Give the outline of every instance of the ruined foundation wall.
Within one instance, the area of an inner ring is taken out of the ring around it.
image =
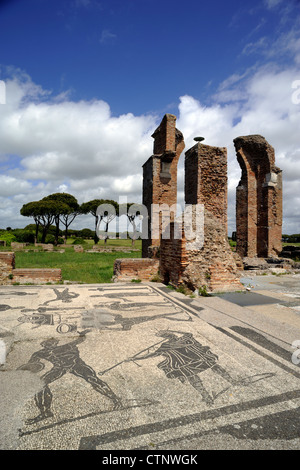
[[[0,255],[0,285],[10,285],[16,283],[24,284],[28,283],[33,284],[37,284],[56,283],[61,282],[62,278],[61,273],[61,269],[53,269],[49,268],[45,269],[31,268],[23,269],[21,268],[15,269],[15,252],[2,252]]]
[[[236,221],[237,253],[242,257],[271,257],[278,256],[282,249],[282,172],[275,164],[275,150],[261,135],[239,136],[234,141],[238,161],[242,172],[240,181],[236,191]]]
[[[220,220],[208,210],[204,208],[204,239],[202,248],[194,250],[186,249],[186,255],[187,265],[181,277],[181,282],[192,288],[199,288],[206,286],[208,292],[234,291],[244,289],[239,280],[238,270],[235,258],[228,241],[227,229]]]
[[[12,252],[0,252],[0,285],[6,284],[9,283],[9,280],[12,276],[13,270],[15,266],[15,254]]]
[[[131,281],[134,279],[138,279],[142,281],[151,281],[158,274],[159,268],[159,260],[157,259],[143,258],[145,259],[135,258],[126,258],[122,259],[116,259],[114,263],[114,281]]]

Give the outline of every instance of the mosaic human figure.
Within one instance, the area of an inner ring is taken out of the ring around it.
[[[128,361],[133,360],[135,361],[147,359],[151,357],[157,357],[162,356],[165,358],[157,367],[163,371],[168,378],[173,379],[177,379],[183,383],[187,382],[195,388],[201,395],[206,404],[211,405],[214,401],[214,397],[210,395],[204,386],[198,374],[209,369],[218,374],[224,379],[233,385],[237,385],[240,381],[233,379],[229,373],[217,363],[219,357],[213,353],[208,346],[204,346],[195,339],[191,333],[181,332],[176,332],[180,334],[175,334],[167,330],[163,330],[156,335],[166,339],[154,349],[150,346],[143,355],[138,353],[133,358],[129,358]]]
[[[44,369],[45,365],[42,361],[48,361],[53,364],[52,368],[42,376],[44,387],[35,396],[35,402],[41,413],[36,417],[27,421],[27,424],[32,424],[52,416],[51,405],[53,396],[49,385],[62,377],[68,372],[76,376],[85,380],[99,393],[110,399],[113,403],[115,410],[121,406],[121,402],[119,398],[111,389],[106,382],[98,378],[94,370],[81,359],[79,354],[78,345],[85,340],[85,332],[82,332],[75,340],[63,345],[58,345],[59,341],[55,338],[47,339],[40,344],[43,348],[33,353],[27,364],[20,367],[23,370],[29,370],[33,372],[38,372]]]

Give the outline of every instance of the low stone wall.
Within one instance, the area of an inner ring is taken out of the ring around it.
[[[35,243],[35,246],[38,247],[43,247],[41,248],[45,251],[53,251],[54,247],[54,246],[55,245],[51,244]]]
[[[131,258],[125,259],[115,259],[114,268],[114,281],[130,281],[133,279],[139,279],[142,281],[151,281],[153,277],[158,274],[159,266],[159,259],[140,258]]]
[[[15,252],[0,252],[0,285],[9,285],[17,283],[24,284],[28,283],[39,284],[54,283],[61,282],[62,278],[61,273],[61,269],[27,268],[21,268],[15,269]]]
[[[14,269],[15,265],[15,256],[14,252],[0,252],[0,261],[6,265],[8,269]]]
[[[4,285],[10,283],[10,282],[15,264],[15,256],[13,252],[0,252],[0,285]]]
[[[11,246],[12,250],[16,251],[17,250],[21,250],[25,248],[25,247],[29,245],[28,243],[15,242],[11,242]]]
[[[35,269],[27,268],[28,269],[22,268],[17,268],[19,269],[14,269],[12,273],[13,277],[12,279],[12,283],[22,283],[20,284],[28,283],[39,284],[52,283],[56,283],[62,281],[61,273],[61,269],[46,269],[40,268],[42,269],[34,268]]]
[[[291,272],[300,268],[300,265],[292,260],[287,258],[254,258],[245,257],[243,260],[244,271],[254,271],[258,274],[267,274],[272,272],[276,273],[277,272]]]
[[[92,250],[87,250],[85,251],[102,252],[110,252],[108,253],[115,252],[122,252],[126,253],[131,252],[137,252],[140,250],[139,249],[132,247],[109,246],[97,245],[93,245]]]
[[[295,258],[300,259],[300,248],[299,246],[290,245],[283,247],[283,249],[280,256],[284,258],[297,259]]]

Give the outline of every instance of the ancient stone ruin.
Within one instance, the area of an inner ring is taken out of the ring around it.
[[[15,268],[15,252],[0,252],[0,285],[27,284],[35,284],[58,283],[62,281],[61,273],[61,269],[43,268]]]
[[[255,258],[277,257],[281,253],[282,205],[282,171],[276,167],[274,150],[262,136],[255,135],[235,138],[234,143],[242,173],[236,198],[237,251],[233,252],[228,242],[227,223],[227,149],[223,147],[215,147],[203,144],[200,137],[194,146],[185,153],[185,207],[190,209],[191,218],[185,211],[179,215],[172,208],[176,206],[177,198],[177,166],[180,155],[185,147],[183,135],[176,127],[176,116],[167,113],[152,136],[154,140],[154,153],[143,166],[143,204],[147,207],[148,217],[145,221],[148,237],[144,237],[142,244],[142,259],[117,260],[115,266],[116,280],[128,280],[135,277],[144,280],[151,280],[156,269],[162,282],[178,287],[182,285],[192,290],[204,289],[208,292],[240,290],[244,288],[239,280],[244,259]],[[188,226],[196,235],[194,239],[186,238],[186,230]],[[157,228],[154,236],[153,231],[154,224]]]
[[[260,135],[241,136],[233,140],[241,170],[241,177],[236,193],[236,227],[237,245],[235,254],[228,243],[227,220],[227,148],[204,145],[201,138],[195,139],[197,143],[185,153],[185,209],[179,213],[177,203],[177,168],[179,158],[185,147],[183,134],[176,128],[176,115],[166,114],[152,136],[154,140],[153,155],[143,164],[143,204],[145,211],[143,222],[142,259],[117,259],[114,266],[114,280],[160,280],[175,287],[184,286],[192,291],[199,290],[210,292],[234,291],[244,289],[239,279],[242,270],[248,261],[248,266],[258,264],[250,260],[277,260],[282,251],[282,172],[275,164],[275,153],[273,147]],[[14,253],[2,253],[0,257],[0,284],[20,282],[61,282],[61,270],[19,270],[14,268]]]
[[[143,166],[143,205],[147,208],[148,216],[147,226],[148,232],[148,237],[142,240],[142,254],[143,258],[152,257],[152,253],[149,252],[150,249],[155,251],[155,247],[160,247],[160,237],[153,238],[152,233],[152,223],[156,216],[160,218],[159,225],[159,234],[164,228],[162,225],[164,218],[163,209],[159,214],[156,210],[156,205],[160,205],[162,210],[164,203],[167,214],[170,206],[176,205],[177,201],[177,168],[179,158],[185,146],[182,133],[175,127],[176,123],[176,116],[166,113],[160,125],[152,135],[154,139],[154,151],[152,156],[147,160]],[[171,213],[171,220],[174,220],[174,213]]]
[[[273,147],[259,134],[235,138],[234,142],[238,161],[242,171],[241,179],[236,192],[236,223],[237,253],[242,257],[277,257],[282,251],[282,172],[275,164],[275,153]]]
[[[225,291],[244,289],[239,280],[238,269],[234,255],[229,245],[227,231],[227,148],[214,147],[198,143],[185,153],[185,204],[192,209],[183,218],[192,214],[190,222],[193,226],[194,238],[186,239],[186,232],[187,224],[182,223],[182,239],[174,238],[175,223],[171,222],[171,236],[162,236],[160,248],[160,272],[163,282],[178,286],[183,284],[193,291],[200,288],[211,292],[216,291]]]

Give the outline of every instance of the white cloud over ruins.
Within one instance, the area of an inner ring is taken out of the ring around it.
[[[142,190],[142,165],[152,153],[153,147],[152,133],[161,120],[161,115],[148,114],[137,116],[129,113],[118,116],[112,114],[109,104],[101,100],[73,102],[67,93],[54,97],[49,90],[44,90],[27,75],[17,70],[11,69],[6,85],[7,94],[6,105],[1,105],[0,122],[1,151],[0,156],[0,214],[1,226],[20,227],[30,223],[18,214],[22,204],[61,190],[71,193],[81,202],[96,198],[117,199],[121,196],[127,196],[129,201],[140,202]],[[223,82],[208,104],[204,105],[191,96],[185,95],[178,98],[177,126],[183,133],[186,145],[185,151],[194,144],[193,138],[198,135],[205,136],[205,144],[228,147],[229,205],[229,227],[234,229],[235,207],[235,188],[239,180],[240,172],[233,146],[233,139],[239,135],[262,134],[275,149],[276,163],[283,171],[284,193],[284,232],[297,231],[300,214],[299,179],[300,175],[300,146],[299,142],[300,106],[292,102],[292,83],[300,77],[299,65],[296,61],[283,69],[267,63],[242,73],[233,75]],[[183,154],[179,166],[179,195],[183,189]]]

